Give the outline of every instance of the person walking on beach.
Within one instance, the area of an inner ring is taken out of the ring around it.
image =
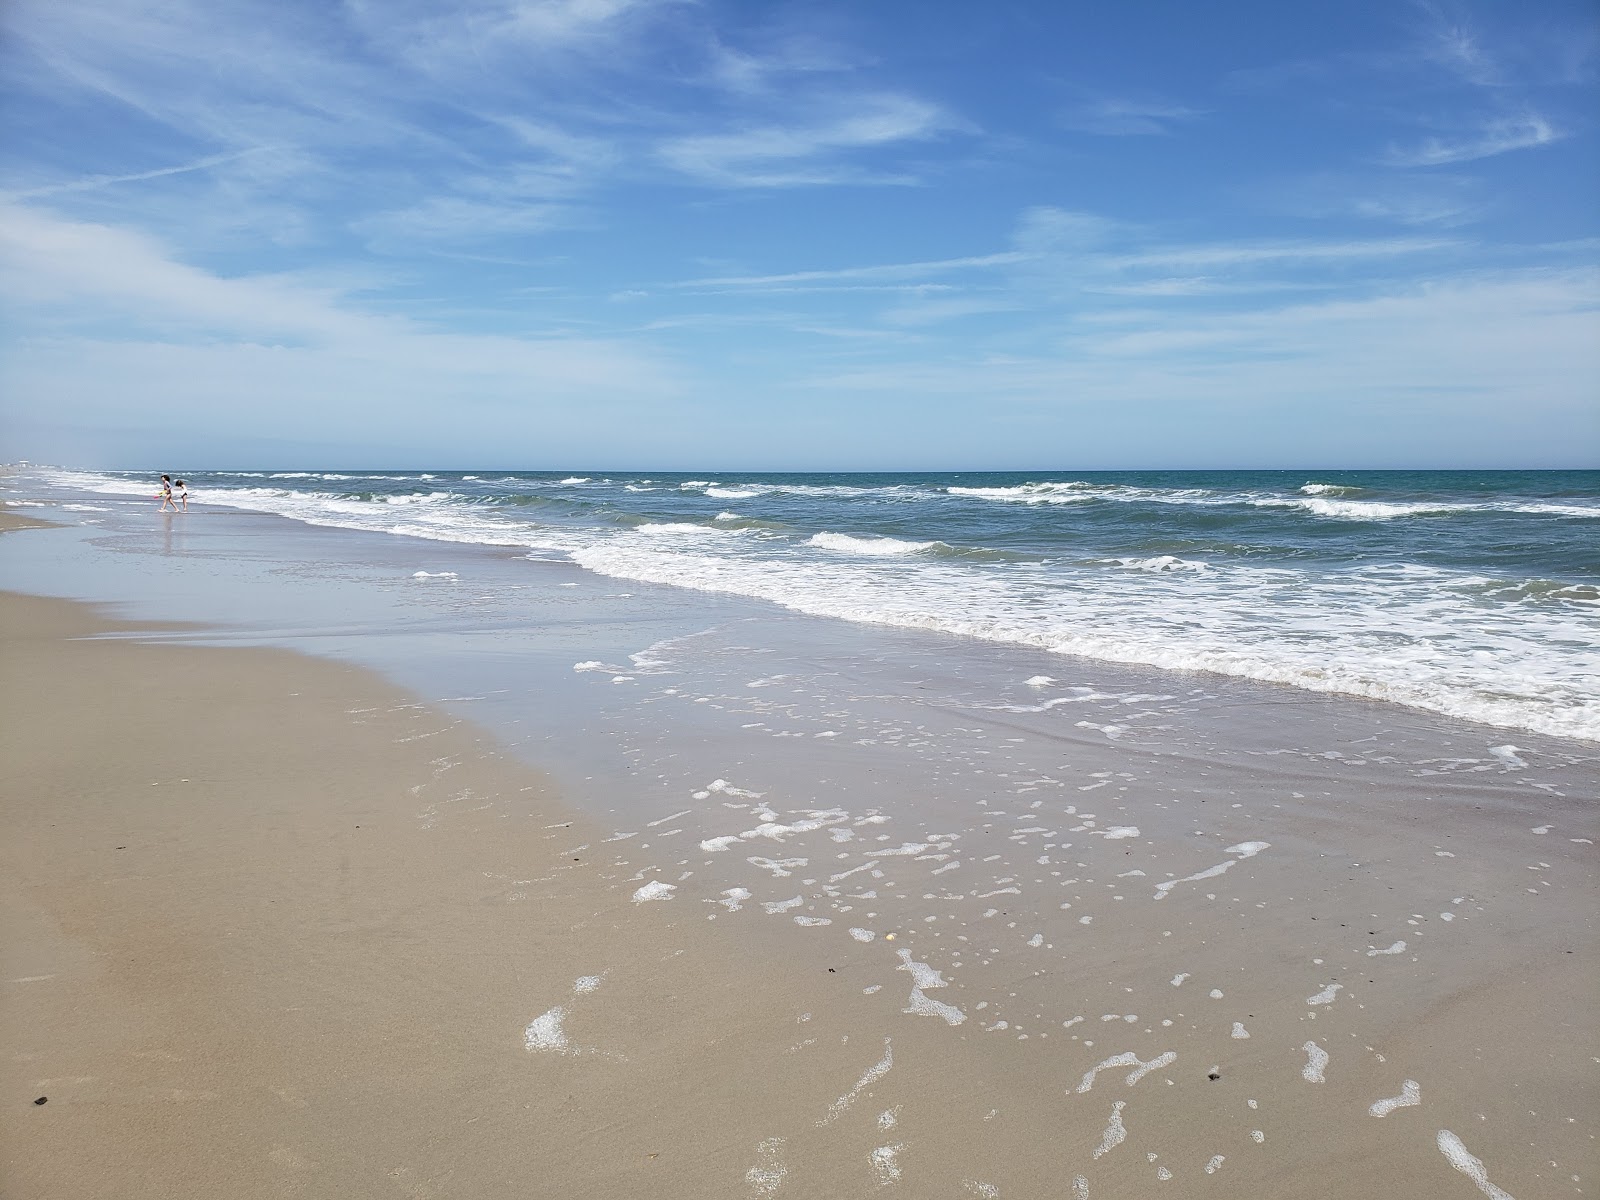
[[[177,500],[182,512],[187,512],[187,503],[189,496],[185,482],[180,479],[175,482],[174,486],[177,491]]]
[[[166,512],[169,508],[174,512],[179,511],[177,504],[174,502],[172,480],[168,474],[161,474],[160,495],[162,502],[159,511]]]

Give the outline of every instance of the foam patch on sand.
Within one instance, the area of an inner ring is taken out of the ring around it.
[[[770,1138],[759,1143],[756,1149],[757,1163],[746,1172],[745,1180],[752,1190],[752,1195],[760,1200],[774,1196],[781,1187],[788,1172],[780,1157],[784,1142],[783,1138]]]
[[[1483,1162],[1469,1152],[1459,1137],[1449,1130],[1439,1130],[1436,1139],[1438,1147],[1454,1168],[1468,1176],[1483,1194],[1491,1200],[1515,1200],[1509,1194],[1489,1181]]]
[[[1128,1135],[1122,1119],[1122,1112],[1126,1105],[1126,1101],[1115,1101],[1100,1143],[1093,1151],[1092,1158],[1098,1159],[1123,1142]]]
[[[874,1148],[870,1153],[869,1158],[877,1184],[881,1187],[896,1183],[902,1177],[902,1170],[898,1164],[898,1156],[905,1148],[903,1143],[897,1143]]]
[[[826,1126],[850,1108],[856,1101],[864,1090],[884,1077],[893,1067],[892,1039],[886,1037],[883,1056],[865,1071],[852,1088],[831,1104],[825,1116],[815,1123],[820,1127]]]
[[[1230,860],[1185,877],[1173,880],[1157,885],[1155,899],[1164,899],[1172,889],[1182,883],[1195,882],[1222,875],[1238,862],[1256,855],[1270,847],[1270,843],[1263,841],[1247,841],[1226,848],[1224,852],[1237,855],[1236,859]]]
[[[1528,768],[1528,763],[1519,755],[1526,752],[1511,744],[1490,747],[1489,753],[1502,763],[1506,771]]]
[[[573,1046],[562,1025],[569,1014],[567,1006],[556,1006],[535,1018],[524,1030],[524,1047],[530,1052],[554,1052],[564,1054],[584,1053],[583,1049]],[[572,989],[574,995],[588,995],[599,989],[604,979],[603,974],[583,976],[575,980]]]
[[[1125,1085],[1132,1087],[1149,1073],[1171,1064],[1178,1057],[1174,1051],[1168,1051],[1147,1062],[1140,1060],[1134,1052],[1128,1051],[1105,1059],[1085,1073],[1075,1090],[1077,1094],[1086,1094],[1091,1090],[1099,1073],[1106,1070],[1126,1066],[1135,1068],[1124,1078]]]
[[[1329,1053],[1313,1041],[1306,1041],[1302,1048],[1308,1056],[1308,1061],[1302,1069],[1302,1077],[1306,1082],[1319,1084],[1326,1082],[1324,1072],[1330,1061]]]
[[[525,1048],[530,1051],[552,1051],[560,1053],[571,1053],[570,1040],[561,1026],[567,1015],[567,1009],[563,1006],[558,1006],[535,1018],[526,1028],[524,1034]]]
[[[776,813],[764,809],[757,813],[761,823],[750,829],[705,839],[700,842],[700,849],[709,852],[724,851],[741,842],[765,838],[778,843],[796,834],[803,834],[848,821],[851,815],[842,809],[806,810],[799,819],[788,822],[778,822]],[[726,794],[745,795],[757,795],[725,787],[718,789],[715,782],[704,795],[696,793],[697,798],[708,798],[709,791],[720,790]]]
[[[1376,1118],[1384,1118],[1397,1108],[1420,1105],[1420,1087],[1416,1081],[1407,1079],[1403,1082],[1401,1094],[1396,1097],[1378,1100],[1369,1107],[1369,1114]]]
[[[937,1016],[953,1026],[963,1023],[967,1016],[960,1008],[926,997],[925,990],[949,986],[940,973],[925,963],[913,961],[910,949],[901,949],[896,952],[901,960],[901,966],[896,969],[911,972],[913,983],[907,1006],[902,1011],[909,1014]]]
[[[673,894],[676,890],[676,885],[663,882],[658,880],[645,884],[634,892],[632,896],[633,902],[637,904],[658,900],[668,900],[673,898]]]

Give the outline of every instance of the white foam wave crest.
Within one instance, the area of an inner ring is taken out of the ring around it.
[[[1049,481],[1029,483],[1010,487],[991,488],[950,486],[944,490],[950,495],[1008,503],[1031,505],[1070,504],[1104,501],[1130,504],[1143,503],[1213,506],[1235,504],[1241,500],[1240,494],[1221,493],[1205,488],[1151,488],[1120,484],[1104,484],[1085,481]]]
[[[839,552],[879,557],[895,557],[923,553],[940,545],[937,541],[914,542],[888,537],[858,537],[840,533],[822,532],[813,536],[806,544],[815,547]]]
[[[1086,482],[1071,481],[1067,482],[1039,482],[998,488],[950,486],[945,490],[952,495],[1006,502],[1033,504],[1080,502],[1096,498],[1102,489]]]
[[[721,536],[738,535],[742,530],[716,528],[689,522],[647,522],[636,527],[635,532],[643,534],[674,535],[692,535],[713,534]]]
[[[396,506],[444,503],[461,498],[456,493],[436,491],[431,493],[419,494],[393,495],[381,498],[383,503]]]
[[[149,497],[158,490],[155,478],[147,481],[95,474],[88,472],[58,471],[46,469],[39,473],[48,483],[73,489],[90,491],[98,494]]]
[[[687,481],[679,485],[680,491],[700,493],[713,498],[748,499],[764,496],[789,496],[850,499],[867,497],[903,500],[925,498],[934,494],[924,487],[912,484],[873,486],[805,484],[786,482],[763,482]]]
[[[1495,501],[1465,502],[1342,500],[1312,496],[1308,498],[1254,497],[1247,502],[1258,507],[1301,509],[1316,516],[1361,521],[1383,521],[1409,517],[1439,517],[1475,513],[1517,513],[1600,520],[1600,506],[1538,502]]]
[[[201,494],[208,507],[224,507],[275,514],[313,525],[471,544],[506,546],[564,554],[594,539],[594,533],[543,526],[490,509],[449,502],[456,498],[450,493],[359,499],[337,493],[258,487],[207,489]],[[44,477],[56,485],[105,494],[149,497],[149,485],[140,481],[85,472],[54,471]]]
[[[1123,568],[1157,572],[1176,571],[1204,571],[1208,569],[1208,564],[1202,561],[1182,559],[1171,555],[1163,555],[1147,558],[1119,558],[1106,561]]]
[[[1415,500],[1395,501],[1343,499],[1361,492],[1360,488],[1310,482],[1299,489],[1300,495],[1274,495],[1255,492],[1222,492],[1198,488],[1159,489],[1078,481],[1028,483],[1010,487],[989,488],[952,486],[945,489],[950,495],[1024,505],[1075,504],[1097,501],[1201,506],[1211,508],[1238,505],[1299,510],[1318,517],[1359,521],[1383,521],[1406,517],[1442,517],[1461,514],[1498,512],[1600,519],[1600,504],[1505,500]]]
[[[1516,504],[1501,506],[1506,511],[1535,514],[1553,515],[1586,519],[1600,519],[1600,505],[1590,505],[1547,503]]]
[[[1367,501],[1328,499],[1319,497],[1297,498],[1257,497],[1247,501],[1254,506],[1298,509],[1323,517],[1378,521],[1414,516],[1443,516],[1455,511],[1465,511],[1464,506],[1424,502]]]

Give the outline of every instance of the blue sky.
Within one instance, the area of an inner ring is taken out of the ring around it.
[[[1047,3],[1042,0],[735,3],[712,0],[12,0],[0,55],[8,133],[0,184],[1,456],[87,465],[868,469],[1333,466],[1591,466],[1600,464],[1600,155],[1596,151],[1598,26],[1592,3]]]

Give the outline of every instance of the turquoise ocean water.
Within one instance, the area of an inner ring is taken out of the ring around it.
[[[1503,727],[1600,740],[1600,472],[1069,472],[874,474],[427,472],[399,471],[186,472],[194,508],[244,508],[320,525],[523,550],[532,562],[565,559],[605,576],[746,596],[822,617],[930,630],[1089,658],[1223,674],[1391,702]],[[32,469],[63,505],[151,499],[153,475]]]

